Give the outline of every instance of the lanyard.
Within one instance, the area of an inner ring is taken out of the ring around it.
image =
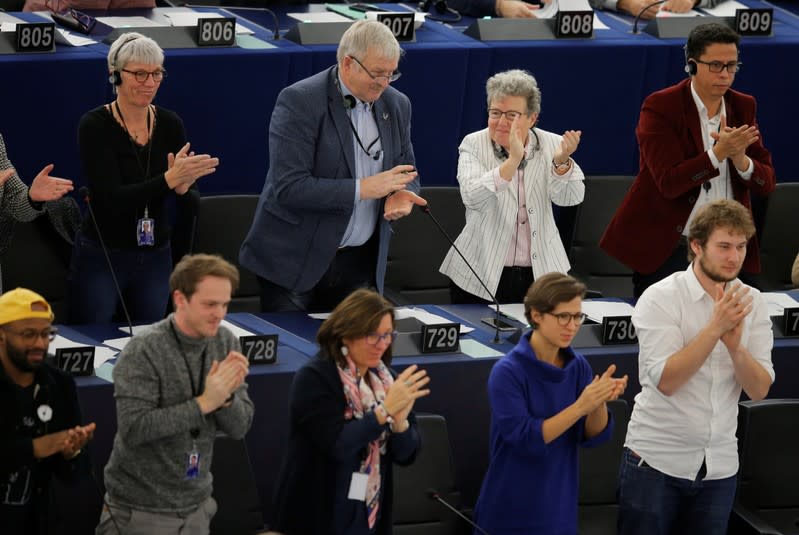
[[[206,366],[206,362],[207,344],[203,349],[201,357],[201,365],[199,371],[197,385],[195,382],[184,348],[175,328],[174,321],[170,321],[170,327],[184,362],[191,385],[192,397],[197,397],[204,391],[205,381],[204,371]],[[194,440],[199,436],[199,428],[193,428],[190,430],[190,434]]]

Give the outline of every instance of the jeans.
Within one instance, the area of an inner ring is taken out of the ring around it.
[[[144,247],[132,249],[113,249],[108,251],[115,274],[133,323],[151,323],[164,318],[169,297],[169,281],[172,265],[170,244],[166,243],[157,247]],[[119,304],[119,298],[104,254],[99,244],[79,234],[76,236],[70,267],[69,296],[70,323],[86,324],[111,323]],[[124,314],[117,316],[117,321],[125,321]]]
[[[702,470],[695,481],[668,476],[644,463],[640,467],[641,458],[625,447],[619,471],[618,492],[619,510],[617,535],[725,535],[736,491],[736,476],[718,480],[702,480]]]

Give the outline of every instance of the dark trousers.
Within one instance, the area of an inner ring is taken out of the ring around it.
[[[736,491],[736,476],[718,480],[704,480],[706,469],[704,463],[695,481],[669,476],[649,466],[629,449],[625,447],[619,471],[618,492],[619,510],[618,535],[725,535]]]
[[[360,246],[339,249],[328,269],[313,289],[302,292],[295,291],[285,288],[259,276],[261,310],[265,312],[285,312],[289,311],[320,312],[330,311],[355,290],[361,288],[374,288],[377,258],[378,240],[376,231],[370,240]]]
[[[685,270],[689,263],[687,257],[687,247],[683,238],[680,243],[666,260],[655,272],[646,274],[638,272],[634,272],[632,278],[635,299],[638,299],[649,286],[676,272]]]
[[[531,267],[509,266],[503,269],[495,295],[499,303],[518,303],[523,302],[527,291],[534,281],[533,271]],[[450,283],[450,299],[453,304],[465,304],[486,303],[491,304],[492,302],[481,298],[462,289],[451,281]]]
[[[151,323],[164,318],[169,298],[169,279],[172,268],[171,249],[167,243],[156,247],[141,247],[107,251],[131,318],[134,323]],[[70,323],[91,324],[111,323],[119,306],[119,299],[107,261],[100,245],[78,233],[75,239],[70,267],[69,296]],[[115,321],[125,321],[124,315],[118,316]]]

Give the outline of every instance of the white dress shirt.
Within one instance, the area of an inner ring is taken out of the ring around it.
[[[515,181],[504,187],[497,187],[497,178],[502,160],[494,152],[489,133],[487,128],[466,136],[459,147],[458,178],[462,198],[466,209],[464,229],[454,242],[492,292],[496,293],[503,268],[518,227],[520,206],[526,206],[527,214],[525,226],[530,238],[529,255],[534,278],[550,272],[568,272],[570,265],[553,216],[552,203],[562,206],[572,206],[582,202],[584,195],[584,173],[573,159],[571,171],[563,176],[556,176],[552,160],[561,143],[562,136],[536,128],[528,144],[527,161],[523,171],[523,188],[517,188]],[[491,299],[458,254],[451,247],[439,270],[462,289],[485,299]],[[524,202],[519,202],[517,189],[524,194]]]
[[[713,313],[714,301],[701,285],[693,270],[693,264],[687,270],[675,273],[648,288],[637,303],[632,318],[639,340],[639,378],[642,390],[636,397],[625,445],[643,458],[650,466],[672,477],[695,480],[704,458],[706,464],[708,481],[734,476],[738,470],[737,442],[736,437],[738,404],[742,389],[736,379],[729,351],[720,339],[699,370],[671,396],[666,396],[658,388],[667,359],[682,349],[709,323]],[[765,299],[759,291],[750,287],[753,308],[744,321],[741,342],[774,381],[774,372],[771,360],[773,333]]]

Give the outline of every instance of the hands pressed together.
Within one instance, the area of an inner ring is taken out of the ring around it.
[[[753,297],[750,293],[750,289],[738,283],[730,283],[725,291],[721,286],[718,287],[714,309],[710,324],[729,351],[733,356],[741,343],[744,319],[752,310]]]
[[[68,460],[74,458],[88,442],[92,438],[96,427],[96,423],[91,423],[85,426],[76,426],[72,428],[57,432],[44,435],[33,440],[33,453],[35,458],[42,459],[61,452],[63,458]]]
[[[586,386],[576,402],[582,414],[587,415],[593,412],[605,403],[619,398],[626,388],[628,380],[627,374],[620,378],[611,377],[616,370],[616,365],[612,363],[602,375],[596,375],[590,384]]]
[[[234,392],[245,380],[249,370],[249,364],[246,356],[239,352],[231,351],[223,361],[214,361],[206,377],[204,391],[196,400],[203,414],[208,414],[218,409],[230,406]]]
[[[393,430],[400,432],[405,431],[408,426],[407,419],[417,399],[429,395],[430,389],[424,388],[430,381],[426,371],[419,369],[417,365],[411,365],[399,374],[390,388],[383,403],[384,408],[394,420]]]
[[[730,158],[737,169],[744,171],[748,170],[748,164],[745,152],[750,145],[758,141],[760,137],[759,129],[756,126],[744,125],[734,128],[727,126],[726,117],[722,114],[719,132],[711,132],[711,137],[716,141],[713,150],[717,158],[721,161],[726,158]]]
[[[182,195],[186,193],[196,180],[204,176],[214,173],[219,163],[219,158],[212,157],[208,154],[196,154],[190,150],[190,143],[186,143],[177,154],[168,153],[168,169],[165,174],[165,178],[169,187],[174,190],[177,194]]]

